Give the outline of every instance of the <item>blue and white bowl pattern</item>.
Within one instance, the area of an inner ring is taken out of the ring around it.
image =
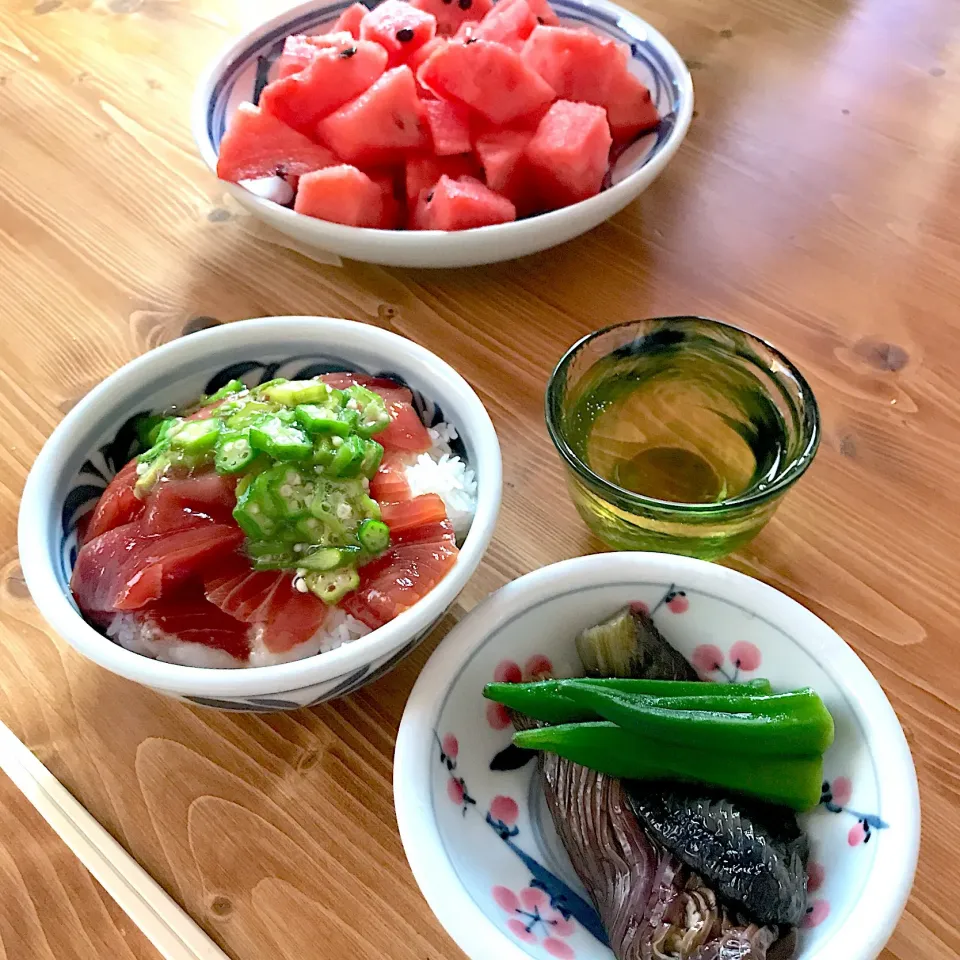
[[[619,156],[611,172],[609,183],[616,183],[651,161],[667,143],[681,109],[685,79],[675,73],[661,53],[660,44],[651,40],[651,29],[642,19],[604,0],[552,0],[552,5],[564,25],[585,26],[600,35],[621,42],[630,52],[630,69],[649,89],[662,119],[657,129],[641,137]],[[237,52],[222,70],[209,95],[204,133],[206,153],[216,156],[228,122],[239,103],[246,101],[257,102],[264,85],[275,77],[273,67],[282,50],[285,37],[291,34],[315,34],[327,32],[339,16],[355,0],[339,0],[331,5],[291,11],[291,17],[277,26],[267,25],[251,39],[249,44]],[[367,3],[372,9],[377,3]]]

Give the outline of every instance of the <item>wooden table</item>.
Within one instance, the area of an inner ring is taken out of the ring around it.
[[[960,7],[955,0],[627,0],[674,41],[693,69],[699,105],[688,140],[665,175],[638,203],[586,237],[541,255],[504,266],[441,273],[393,271],[351,263],[323,267],[255,232],[196,156],[186,122],[191,87],[205,61],[232,35],[281,4],[210,0],[7,0],[0,9],[0,392],[0,716],[235,960],[452,959],[460,954],[433,918],[413,883],[396,830],[390,788],[394,735],[409,688],[441,633],[492,589],[540,565],[598,549],[572,510],[541,418],[542,393],[550,368],[567,344],[596,326],[642,316],[688,312],[727,318],[773,340],[805,370],[823,407],[824,439],[818,461],[765,532],[730,563],[793,595],[827,620],[856,648],[893,700],[917,760],[924,810],[924,839],[914,895],[884,958],[947,960],[960,954],[960,642],[960,485],[960,120]],[[294,714],[258,717],[209,713],[154,696],[85,662],[49,632],[26,592],[16,558],[17,499],[31,461],[58,420],[92,385],[136,354],[208,324],[288,312],[344,316],[390,328],[435,350],[468,377],[486,403],[504,445],[504,511],[489,555],[436,636],[386,678],[343,701]],[[154,958],[154,954],[8,782],[0,780],[0,958]]]

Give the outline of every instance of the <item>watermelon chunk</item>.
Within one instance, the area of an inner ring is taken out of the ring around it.
[[[434,16],[437,24],[437,34],[442,37],[451,37],[456,34],[461,25],[468,21],[479,21],[489,12],[493,5],[492,0],[410,0],[411,5]]]
[[[250,103],[241,103],[234,114],[220,144],[216,175],[222,179],[234,182],[278,175],[298,175],[323,168],[338,161],[331,152],[285,124],[270,113]]]
[[[307,67],[319,50],[330,46],[339,50],[350,46],[354,40],[348,32],[333,32],[316,36],[290,35],[285,39],[283,50],[275,65],[277,78],[283,78],[300,72]]]
[[[538,197],[548,208],[554,209],[585,199],[598,193],[607,170],[612,140],[605,110],[599,106],[561,100],[554,104],[541,122],[526,151],[527,158],[537,182]]]
[[[501,43],[517,51],[523,48],[525,39],[530,36],[537,24],[537,20],[527,0],[500,0],[479,24],[469,28],[471,37]]]
[[[299,73],[270,83],[261,91],[260,106],[293,128],[309,136],[315,133],[316,125],[321,119],[368,89],[385,72],[387,61],[387,54],[380,45],[363,40],[351,41],[347,48],[330,47],[317,50],[313,60]]]
[[[472,150],[469,109],[463,106],[446,100],[430,100],[423,104],[428,127],[430,131],[434,153],[438,156],[447,156],[468,153]]]
[[[612,136],[619,144],[633,139],[642,133],[656,127],[661,120],[648,88],[625,67],[622,74],[612,80],[605,104]]]
[[[467,176],[455,181],[444,175],[434,188],[425,196],[426,209],[418,216],[425,225],[423,229],[454,231],[509,222],[516,219],[516,208],[509,200],[491,190],[479,181]]]
[[[626,66],[623,48],[610,39],[603,38],[586,29],[577,29],[555,26],[537,26],[525,43],[521,54],[524,61],[552,86],[560,99],[605,105],[613,77],[621,75]]]
[[[435,37],[416,50],[407,58],[406,63],[415,75],[422,64],[435,52],[446,44],[448,40],[441,37]],[[420,86],[418,80],[418,88],[422,97],[428,97],[433,98],[433,93]]]
[[[407,66],[403,65],[386,72],[365,92],[321,121],[318,127],[319,137],[347,162],[363,166],[376,166],[400,161],[409,150],[422,150],[429,146],[429,137],[413,74]]]
[[[529,6],[539,24],[554,26],[560,24],[560,19],[547,0],[526,0]]]
[[[385,0],[364,16],[360,30],[363,39],[379,43],[388,53],[390,67],[403,63],[420,48],[434,38],[436,31],[436,20],[432,14],[423,11],[402,0]]]
[[[503,124],[531,113],[554,100],[554,91],[539,75],[525,64],[518,53],[497,43],[478,40],[470,43],[452,42],[432,55],[418,71],[420,81],[443,97],[459,101],[472,107],[492,122]]]
[[[356,227],[379,228],[389,221],[390,211],[386,209],[383,187],[358,169],[347,164],[329,167],[301,177],[294,206],[296,212],[328,221]],[[395,210],[392,217],[396,220]]]
[[[363,19],[369,11],[367,7],[361,3],[354,3],[343,12],[334,24],[333,31],[344,31],[348,32],[356,39],[360,39],[360,25]]]
[[[476,154],[483,166],[486,184],[491,189],[513,202],[519,215],[530,214],[536,207],[535,193],[531,186],[530,171],[525,152],[535,133],[528,131],[506,129],[484,134],[477,138],[475,145]]]
[[[443,157],[437,157],[433,155],[424,154],[408,156],[405,169],[405,181],[407,202],[412,209],[416,204],[422,192],[427,191],[436,185],[442,176],[446,175],[455,180],[462,176],[481,176],[481,171],[476,161],[471,155],[465,154]]]
[[[397,196],[396,181],[393,173],[388,171],[368,171],[367,175],[377,185],[381,192],[381,212],[377,226],[381,229],[397,229],[401,223],[401,204]]]

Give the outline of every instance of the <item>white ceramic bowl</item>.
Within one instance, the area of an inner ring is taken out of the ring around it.
[[[612,185],[596,196],[566,208],[513,223],[450,233],[438,231],[389,231],[350,227],[318,220],[257,197],[235,184],[224,185],[249,212],[302,244],[366,262],[401,267],[463,267],[503,261],[544,250],[586,232],[623,209],[658,177],[683,141],[693,114],[693,87],[689,72],[679,54],[662,35],[637,16],[607,0],[550,0],[564,24],[583,26],[624,43],[631,51],[631,69],[648,86],[663,119],[658,130],[641,138],[619,158],[612,172]],[[320,33],[326,31],[353,0],[303,3],[253,28],[217,57],[199,79],[192,107],[192,131],[204,161],[215,171],[220,139],[238,103],[252,98],[261,64],[270,63],[280,54],[284,37],[292,33]]]
[[[394,779],[396,811],[405,850],[423,894],[445,928],[472,960],[610,960],[612,954],[579,921],[565,922],[534,877],[549,889],[586,897],[551,823],[531,762],[511,771],[492,771],[491,762],[510,742],[512,729],[500,710],[482,698],[481,689],[489,680],[552,669],[558,676],[579,672],[574,635],[630,602],[646,602],[665,637],[712,679],[765,676],[778,688],[815,687],[836,719],[836,740],[825,758],[824,803],[802,818],[812,844],[808,914],[801,932],[797,960],[872,960],[880,953],[904,907],[915,872],[920,830],[918,790],[912,758],[896,716],[876,681],[851,649],[820,619],[775,589],[736,572],[699,560],[658,554],[614,553],[561,562],[518,579],[479,605],[445,638],[425,667],[409,699],[397,740]]]
[[[310,317],[277,317],[239,322],[199,332],[163,346],[131,361],[90,392],[65,418],[45,444],[27,479],[19,515],[19,552],[25,579],[35,602],[52,627],[81,654],[110,671],[163,693],[209,706],[255,712],[297,708],[349,693],[386,672],[410,652],[447,610],[478,565],[490,541],[499,509],[501,493],[501,461],[498,439],[484,406],[465,380],[445,362],[416,343],[375,327],[341,319]],[[334,370],[362,371],[393,377],[411,386],[419,413],[428,426],[445,419],[457,427],[463,445],[457,449],[476,472],[479,490],[476,515],[454,567],[432,592],[391,622],[363,638],[332,651],[288,664],[242,669],[197,668],[158,662],[123,649],[92,628],[79,613],[67,586],[76,554],[77,519],[92,507],[108,481],[133,455],[136,416],[188,402],[237,376],[252,385],[277,376],[307,377]]]

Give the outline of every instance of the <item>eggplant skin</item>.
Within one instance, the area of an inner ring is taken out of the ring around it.
[[[626,787],[632,809],[650,836],[703,878],[724,903],[761,925],[798,926],[804,917],[806,902],[806,869],[809,853],[808,840],[793,815],[773,808],[762,808],[697,790],[670,789],[631,782]]]

